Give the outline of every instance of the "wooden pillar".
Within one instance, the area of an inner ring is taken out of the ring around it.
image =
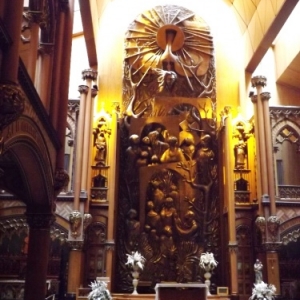
[[[261,168],[261,162],[259,138],[255,138],[256,150],[256,164],[257,170],[256,174],[257,180],[256,184],[257,188],[258,206],[258,212],[261,217],[263,214],[263,209],[262,204],[260,200],[260,198],[262,194],[262,182],[261,175],[262,177]],[[251,98],[254,108],[254,123],[255,137],[258,137],[259,133],[258,128],[258,117],[257,100],[257,96],[252,94]]]
[[[92,184],[92,176],[91,167],[93,163],[92,151],[93,145],[93,137],[92,133],[93,127],[94,105],[94,100],[98,93],[98,89],[92,87],[91,92],[91,98],[92,96],[91,103],[90,123],[89,139],[88,144],[88,159],[87,166],[88,166],[86,183],[87,185],[88,194],[90,195],[90,192]],[[86,214],[87,213],[89,212],[89,208],[91,197],[89,196],[86,201],[84,210]]]
[[[118,130],[117,119],[117,114],[115,109],[112,114],[111,131],[112,132],[110,142],[111,140],[110,147],[109,158],[108,165],[110,165],[110,169],[108,181],[109,183],[109,187],[108,191],[107,198],[109,202],[108,215],[108,221],[109,219],[107,230],[107,241],[108,243],[106,259],[106,275],[110,278],[109,289],[111,290],[112,286],[114,286],[113,277],[112,278],[113,272],[114,259],[115,231],[115,204],[117,196],[117,190],[118,184],[116,180],[117,176],[116,175],[116,171],[118,166],[116,165],[117,159]]]
[[[90,188],[90,184],[88,181],[88,174],[90,171],[90,162],[89,160],[91,148],[92,133],[92,129],[93,101],[93,97],[95,97],[95,90],[92,90],[92,82],[97,79],[97,72],[91,69],[82,71],[83,78],[86,82],[86,86],[88,87],[88,92],[86,97],[85,106],[85,114],[83,128],[84,133],[83,140],[83,145],[82,164],[81,185],[81,189],[86,191]]]
[[[262,89],[266,83],[266,78],[263,76],[256,76],[251,79],[252,85],[254,87],[257,89],[257,124],[258,128],[257,131],[258,135],[256,137],[259,141],[259,146],[260,166],[261,175],[260,173],[261,184],[262,194],[258,196],[268,195],[268,179],[267,166],[266,149],[265,138],[264,121],[263,108],[260,93],[261,95]]]
[[[85,116],[86,102],[87,94],[89,90],[89,87],[85,85],[81,85],[80,87],[79,85],[79,91],[81,96],[80,98],[80,102],[79,115],[77,127],[76,144],[75,162],[74,179],[74,207],[73,205],[74,210],[79,211],[79,207],[81,184],[82,165],[83,149],[83,145]]]
[[[74,299],[75,300],[76,298],[75,296],[77,292],[77,290],[81,285],[81,278],[83,267],[83,254],[82,249],[83,245],[83,241],[69,241],[69,244],[71,248],[69,256],[68,280],[67,288],[67,292],[70,298]]]
[[[3,51],[0,79],[1,82],[10,82],[17,83],[17,79],[19,62],[19,42],[21,31],[22,18],[23,8],[23,0],[17,0],[13,1],[9,0],[6,0],[4,6],[4,14],[3,21],[5,25],[7,31],[9,35],[13,42],[8,48]]]
[[[238,248],[236,238],[235,208],[234,183],[233,172],[234,168],[234,164],[232,155],[232,151],[233,147],[230,142],[232,139],[232,121],[230,107],[226,112],[227,114],[224,121],[225,128],[224,143],[225,169],[225,184],[227,187],[225,191],[225,197],[227,198],[228,210],[228,229],[229,239],[228,244],[229,252],[230,276],[231,276],[230,281],[231,285],[230,289],[233,297],[238,297],[237,268],[237,252]]]
[[[29,225],[29,238],[28,251],[27,264],[25,286],[24,296],[24,300],[44,300],[46,293],[46,284],[48,264],[49,251],[50,243],[50,227],[54,220],[54,215],[50,213],[48,214],[27,214],[27,221]]]
[[[52,63],[53,45],[47,44],[41,44],[39,50],[39,55],[38,59],[36,79],[36,84],[35,82],[36,89],[45,108],[48,113],[49,113],[50,109],[50,93],[51,89],[49,89],[49,85],[51,85],[52,80],[51,76],[52,72]]]
[[[268,176],[268,191],[270,202],[270,213],[272,216],[276,215],[275,190],[274,164],[273,153],[272,140],[269,109],[269,105],[270,93],[266,92],[265,92],[261,94],[261,98],[263,106],[264,124],[265,133],[266,155],[266,160]]]
[[[58,106],[57,117],[55,127],[57,131],[58,137],[62,147],[58,150],[56,158],[56,170],[64,169],[64,160],[65,148],[64,150],[66,127],[67,113],[68,109],[69,91],[70,67],[71,61],[71,53],[73,34],[74,3],[74,0],[70,0],[68,1],[62,1],[60,5],[62,5],[64,10],[64,18],[63,39],[61,62],[59,89],[58,98],[54,100],[58,101]]]

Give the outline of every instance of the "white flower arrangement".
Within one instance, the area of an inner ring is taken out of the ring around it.
[[[254,288],[252,290],[252,296],[249,298],[253,300],[256,299],[263,299],[270,300],[274,299],[274,295],[276,291],[276,287],[272,284],[270,284],[264,283],[262,280],[262,282],[254,284]]]
[[[90,300],[111,300],[112,298],[110,293],[108,289],[107,288],[107,283],[103,281],[99,281],[97,280],[93,282],[92,282],[90,286],[92,289],[93,290],[89,293],[88,298]]]
[[[145,261],[145,259],[137,250],[136,252],[132,252],[132,254],[127,254],[127,260],[126,265],[130,265],[134,268],[137,267],[141,269],[143,269]]]
[[[199,262],[200,267],[206,270],[208,269],[212,270],[217,266],[218,262],[215,260],[214,255],[213,253],[207,252],[206,253],[202,253],[200,257],[200,264]]]

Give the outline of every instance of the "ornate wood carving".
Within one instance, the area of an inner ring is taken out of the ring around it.
[[[216,113],[215,74],[212,39],[208,27],[202,19],[187,9],[172,5],[163,5],[149,10],[138,16],[130,26],[125,39],[125,51],[123,89],[123,116],[120,129],[120,169],[117,238],[117,291],[131,291],[132,282],[129,270],[125,264],[127,253],[138,250],[146,257],[145,269],[140,276],[140,280],[148,283],[149,288],[159,281],[170,281],[185,282],[200,281],[199,258],[202,251],[211,251],[217,258],[219,254],[219,209],[218,170],[217,166],[218,152],[216,133]]]

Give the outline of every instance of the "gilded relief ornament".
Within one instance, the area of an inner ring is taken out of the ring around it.
[[[161,5],[147,11],[137,17],[128,30],[126,37],[125,44],[124,82],[124,93],[123,104],[127,107],[125,114],[136,118],[141,117],[146,111],[150,111],[152,98],[158,96],[170,96],[195,97],[202,98],[206,97],[215,98],[215,72],[213,58],[213,43],[209,28],[203,20],[192,12],[182,7],[171,5]]]

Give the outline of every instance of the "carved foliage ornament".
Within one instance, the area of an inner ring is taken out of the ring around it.
[[[0,132],[11,123],[15,121],[21,115],[24,110],[25,97],[22,91],[17,84],[11,83],[0,83]]]

